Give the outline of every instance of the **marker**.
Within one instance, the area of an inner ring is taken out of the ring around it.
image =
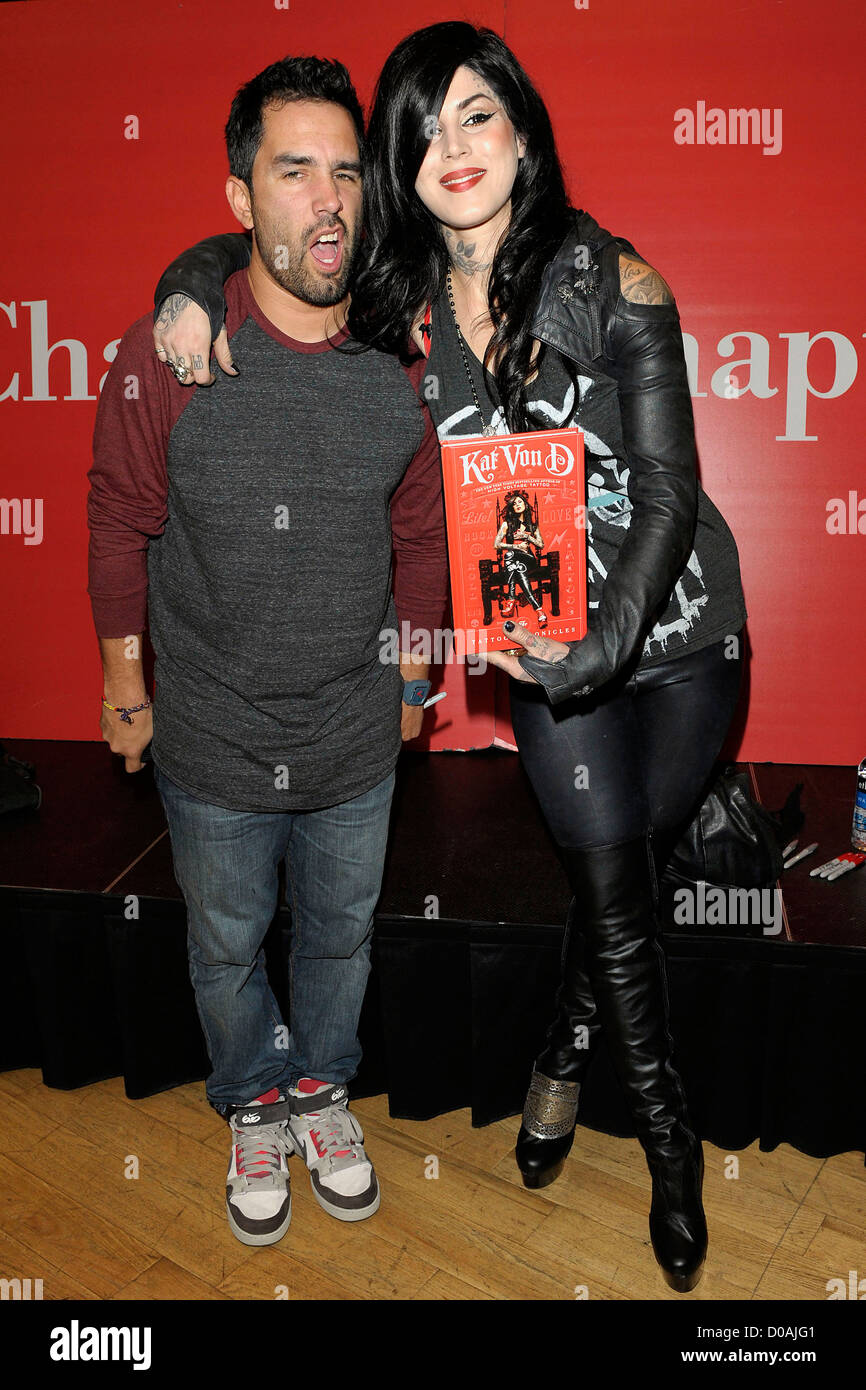
[[[844,861],[842,857],[837,857],[810,871],[810,876],[824,877],[835,868],[839,867]]]
[[[834,881],[858,866],[851,863],[846,863],[826,875],[826,882]]]
[[[816,876],[827,879],[835,870],[850,867],[856,867],[866,859],[866,854],[855,854],[848,852],[830,861],[811,872],[810,876]]]
[[[423,703],[422,708],[426,709],[446,697],[448,692],[442,692],[429,698]]]
[[[827,875],[827,881],[833,881],[859,867],[866,858],[866,854],[852,854],[844,864]]]
[[[818,842],[814,842],[786,861],[783,865],[783,869],[788,869],[794,864],[800,861],[815,851],[818,846]],[[796,845],[796,841],[793,843]]]

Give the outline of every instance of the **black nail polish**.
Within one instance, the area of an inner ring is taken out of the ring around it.
[[[513,631],[515,626],[513,622],[509,620],[506,620],[503,625],[505,630],[509,633]]]

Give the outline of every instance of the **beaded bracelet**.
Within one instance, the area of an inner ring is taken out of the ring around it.
[[[131,717],[132,714],[146,709],[151,706],[151,700],[147,696],[145,703],[135,707],[117,707],[109,703],[103,695],[102,703],[105,707],[120,714],[121,721],[133,725],[134,721]]]

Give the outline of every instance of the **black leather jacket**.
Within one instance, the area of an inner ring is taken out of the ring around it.
[[[551,665],[524,654],[519,664],[544,686],[552,703],[588,693],[637,663],[648,631],[664,608],[692,550],[697,512],[697,475],[693,415],[677,306],[632,304],[620,294],[619,250],[637,254],[630,242],[610,236],[588,213],[578,212],[574,238],[568,238],[546,272],[533,325],[533,335],[572,360],[599,385],[606,379],[616,385],[623,447],[629,468],[627,491],[633,509],[630,526],[602,588],[599,606],[590,613],[588,634],[560,661]],[[575,269],[577,245],[589,246],[590,268]]]
[[[676,304],[649,305],[627,302],[620,293],[619,250],[637,255],[630,242],[613,237],[583,210],[576,214],[575,228],[545,272],[533,323],[533,335],[573,361],[599,387],[616,391],[624,452],[629,468],[627,487],[632,510],[631,523],[603,587],[598,608],[590,612],[588,634],[553,664],[523,654],[519,664],[544,687],[552,704],[587,694],[637,665],[647,633],[666,604],[692,550],[697,512],[697,481],[693,413]],[[231,273],[249,264],[249,241],[242,233],[206,239],[182,254],[165,272],[156,289],[156,306],[170,293],[183,292],[206,309],[214,339],[222,327],[225,309],[221,286]],[[577,248],[588,247],[588,267],[585,256]]]

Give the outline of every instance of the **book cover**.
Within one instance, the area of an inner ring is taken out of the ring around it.
[[[468,650],[501,649],[515,645],[500,628],[506,617],[561,641],[576,641],[586,635],[586,511],[583,434],[573,427],[502,435],[465,437],[441,443],[448,545],[455,634],[463,631]]]

